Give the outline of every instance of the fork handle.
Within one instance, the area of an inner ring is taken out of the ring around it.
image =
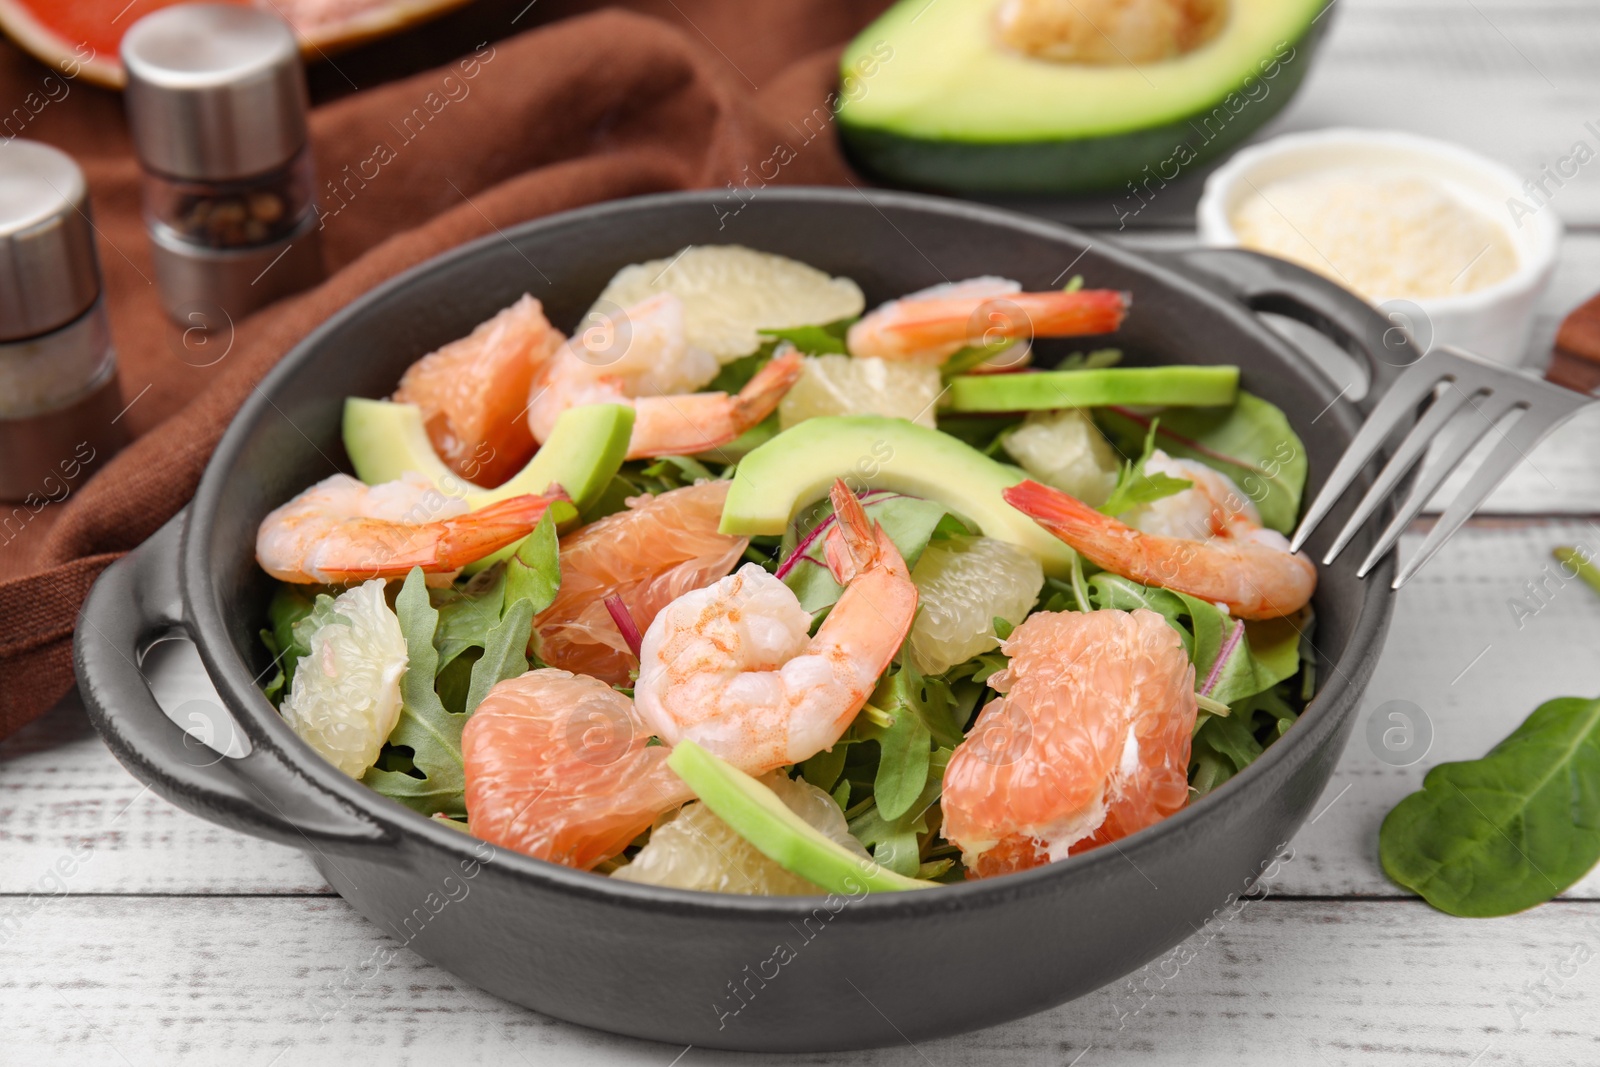
[[[1365,366],[1371,380],[1357,407],[1365,414],[1401,373],[1424,354],[1412,339],[1403,316],[1397,312],[1387,316],[1350,291],[1298,265],[1266,255],[1237,248],[1196,248],[1154,255],[1181,272],[1234,299],[1253,311],[1280,314],[1304,323],[1333,340]]]

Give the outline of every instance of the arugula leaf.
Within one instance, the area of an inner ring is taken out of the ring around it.
[[[1426,774],[1422,790],[1405,797],[1385,818],[1379,835],[1380,858],[1386,874],[1397,883],[1422,895],[1434,907],[1457,916],[1488,917],[1512,914],[1552,899],[1584,876],[1600,858],[1600,701],[1568,697],[1547,701],[1482,759],[1440,764]]]
[[[1189,613],[1189,605],[1179,594],[1158,587],[1146,586],[1110,572],[1100,572],[1087,579],[1090,598],[1096,608],[1132,611],[1143,608],[1160,614],[1178,630],[1189,655],[1194,656],[1194,632],[1180,621]]]
[[[559,589],[560,579],[556,525],[547,511],[533,532],[521,542],[515,554],[506,561],[504,603],[509,606],[523,600],[531,601],[533,614],[543,611],[553,602]]]
[[[1191,787],[1199,796],[1207,793],[1245,768],[1263,753],[1266,746],[1284,733],[1298,717],[1298,712],[1290,702],[1288,684],[1281,684],[1231,703],[1228,716],[1204,716],[1193,739],[1190,774]]]
[[[857,320],[853,317],[822,325],[807,325],[781,329],[765,329],[758,331],[762,336],[787,341],[805,355],[812,356],[831,354],[848,355],[848,351],[845,340],[850,326]]]
[[[1195,663],[1197,692],[1227,704],[1270,689],[1299,671],[1299,634],[1292,619],[1275,620],[1252,631],[1248,622],[1235,619],[1209,602],[1184,594],[1178,594],[1185,604],[1194,638],[1191,660]]]
[[[1124,463],[1116,484],[1110,496],[1098,510],[1109,516],[1117,516],[1132,508],[1170,496],[1192,487],[1192,481],[1176,478],[1161,472],[1146,474],[1144,469],[1155,448],[1155,440],[1159,419],[1151,423],[1137,460]]]
[[[802,777],[811,784],[825,791],[833,791],[840,780],[843,773],[849,745],[854,741],[842,739],[834,744],[831,749],[819,752],[801,763],[799,768]]]
[[[412,568],[394,605],[408,650],[408,667],[401,680],[402,707],[398,723],[388,738],[388,745],[411,749],[416,775],[370,768],[361,780],[370,787],[428,816],[437,812],[464,817],[464,775],[460,739],[466,716],[447,711],[434,687],[439,657],[433,641],[440,614],[432,605],[421,569]]]
[[[1242,390],[1234,406],[1221,408],[1173,408],[1162,411],[1155,441],[1170,456],[1195,459],[1228,475],[1257,506],[1266,527],[1288,534],[1297,519],[1308,468],[1304,446],[1279,408]],[[1111,407],[1097,409],[1098,420],[1110,438],[1129,455],[1154,427],[1154,417],[1129,408]]]
[[[670,484],[675,488],[693,484],[701,480],[715,480],[716,476],[701,462],[691,456],[664,456],[657,459],[641,472],[646,476],[659,479],[665,484]]]
[[[505,588],[505,564],[498,564],[476,576],[463,590],[449,589],[430,590],[431,599],[440,616],[432,639],[439,658],[437,672],[443,674],[459,656],[474,648],[483,649],[486,645],[488,631],[498,623],[503,608]]]
[[[824,500],[803,511],[787,532],[779,553],[782,562],[775,573],[796,594],[805,610],[813,613],[836,602],[843,589],[833,578],[826,564],[825,546],[827,532],[834,522],[831,504]],[[882,490],[871,490],[861,496],[863,508],[869,518],[881,524],[904,558],[908,568],[914,567],[923,550],[949,514],[941,503]]]
[[[986,455],[993,456],[1003,447],[1003,434],[1022,423],[1024,416],[1017,414],[1000,415],[984,414],[955,414],[947,415],[941,413],[937,420],[939,431],[954,437]]]
[[[526,652],[531,634],[535,603],[529,598],[521,598],[508,606],[500,623],[488,633],[488,641],[483,654],[472,666],[469,685],[464,704],[465,713],[470,715],[482,701],[492,687],[499,682],[520,676],[528,671],[529,663]]]

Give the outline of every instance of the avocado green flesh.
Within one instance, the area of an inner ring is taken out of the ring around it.
[[[1026,478],[1020,469],[999,463],[952,436],[899,419],[874,416],[817,417],[798,424],[750,453],[737,467],[723,511],[721,533],[751,535],[781,535],[802,507],[827,496],[836,479],[842,478],[851,489],[882,488],[936,501],[975,524],[983,534],[1015,544],[1035,556],[1050,576],[1070,575],[1073,551],[1004,500],[1001,492]]]
[[[1239,371],[1235,366],[1178,366],[1156,368],[1120,368],[955,376],[951,381],[945,409],[956,412],[1005,412],[1113,405],[1132,406],[1229,406],[1237,399]]]
[[[844,54],[838,122],[842,141],[854,162],[876,176],[903,184],[943,189],[994,192],[1071,192],[1118,188],[1134,181],[1143,195],[1116,212],[1134,211],[1159,188],[1241,142],[1289,103],[1331,18],[1319,18],[1326,0],[1233,0],[1230,21],[1216,38],[1187,55],[1166,61],[1135,66],[1061,63],[1025,57],[998,44],[991,21],[996,0],[902,0],[852,42]]]
[[[543,493],[553,484],[561,484],[580,511],[592,504],[605,489],[625,458],[635,411],[627,405],[592,405],[570,409],[560,415],[549,437],[523,469],[497,488],[483,489],[461,478],[438,458],[427,435],[419,409],[414,405],[352,397],[346,400],[342,427],[345,446],[359,478],[370,485],[391,481],[408,472],[420,472],[444,492],[464,497],[473,511],[517,495]]]
[[[789,871],[831,892],[851,896],[862,893],[928,888],[936,884],[902,876],[844,848],[796,815],[767,787],[690,740],[679,741],[666,762],[708,808],[760,852]]]

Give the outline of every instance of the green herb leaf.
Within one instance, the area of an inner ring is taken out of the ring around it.
[[[941,378],[945,381],[968,372],[1008,350],[1016,345],[1016,339],[1008,338],[985,345],[966,346],[953,353],[940,368]]]
[[[881,754],[874,785],[874,794],[880,812],[885,819],[895,819],[910,809],[920,795],[927,779],[931,747],[931,733],[911,707],[903,706],[894,712],[894,722],[880,737]]]
[[[1055,367],[1056,370],[1088,370],[1101,369],[1118,365],[1124,356],[1120,349],[1108,348],[1091,351],[1087,353],[1075,352],[1062,359]]]
[[[489,634],[484,654],[474,663],[464,707],[465,714],[470,715],[482,701],[492,687],[501,681],[520,676],[528,671],[529,663],[526,655],[534,614],[534,601],[523,597],[508,606],[501,621]]]
[[[1190,480],[1174,478],[1164,473],[1146,474],[1145,467],[1156,447],[1155,441],[1158,422],[1152,422],[1137,460],[1124,464],[1112,494],[1098,510],[1109,516],[1117,516],[1132,508],[1170,496],[1192,487]]]
[[[488,631],[498,624],[503,607],[505,584],[505,564],[500,564],[478,574],[464,589],[430,589],[430,597],[439,617],[433,640],[438,656],[438,671],[442,674],[460,656],[472,648],[483,649],[486,645]]]
[[[377,791],[428,815],[440,812],[453,816],[465,816],[463,797],[464,775],[460,738],[466,716],[447,711],[434,687],[439,656],[432,642],[440,614],[432,605],[421,569],[412,568],[394,605],[408,650],[408,667],[401,681],[402,710],[396,727],[388,739],[388,744],[410,749],[418,776],[373,768],[361,780]]]
[[[705,386],[703,391],[712,392],[738,393],[770,361],[778,341],[771,341],[763,345],[751,354],[735,359],[723,365],[717,375]]]
[[[515,554],[506,561],[504,603],[509,606],[526,599],[532,603],[532,610],[535,615],[549,607],[559,590],[560,576],[558,557],[558,542],[555,524],[547,511],[533,532],[521,542]]]
[[[1516,730],[1481,759],[1437,765],[1425,777],[1422,790],[1405,798],[1385,818],[1380,833],[1380,860],[1390,879],[1421,894],[1434,907],[1457,916],[1488,917],[1515,913],[1551,899],[1583,877],[1600,858],[1600,699],[1568,698],[1553,699],[1539,706]]]
[[[850,741],[841,739],[830,749],[819,752],[800,764],[801,776],[809,783],[822,790],[831,792],[839,781],[844,769]]]
[[[1221,408],[1172,408],[1161,412],[1156,442],[1169,455],[1197,460],[1228,475],[1256,505],[1267,527],[1288,534],[1296,521],[1307,473],[1305,448],[1280,409],[1242,390],[1234,406]],[[1153,426],[1153,417],[1125,407],[1097,408],[1097,418],[1110,437],[1126,454],[1133,454]]]
[[[872,851],[877,862],[901,874],[914,874],[920,865],[916,835],[928,833],[927,812],[938,798],[942,789],[942,779],[952,753],[951,748],[941,747],[931,754],[925,783],[921,792],[909,808],[897,818],[887,820],[878,809],[875,800],[869,801],[864,809],[848,821],[850,832]]]
[[[333,598],[325,594],[314,595],[314,588],[280,582],[267,609],[270,628],[261,631],[262,640],[277,661],[278,670],[263,689],[264,694],[276,705],[290,690],[298,661],[309,652],[309,635],[315,625],[303,629],[298,625],[313,613],[319,603],[325,600],[324,615],[331,614]]]
[[[805,355],[812,356],[831,354],[847,355],[848,351],[845,340],[850,325],[854,323],[855,319],[846,319],[824,325],[809,325],[780,329],[765,329],[758,331],[762,336],[787,341]]]

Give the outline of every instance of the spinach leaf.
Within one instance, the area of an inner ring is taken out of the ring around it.
[[[1155,441],[1159,420],[1152,422],[1136,461],[1125,462],[1110,496],[1098,510],[1109,516],[1117,516],[1132,508],[1170,496],[1192,487],[1192,481],[1175,478],[1162,472],[1147,474],[1144,469],[1156,446]]]
[[[1379,839],[1381,863],[1389,877],[1449,914],[1468,917],[1506,916],[1549,900],[1575,883],[1600,860],[1600,699],[1567,698],[1553,699],[1539,706],[1516,730],[1481,759],[1440,764],[1427,773],[1421,790],[1405,798],[1384,818]]]
[[[831,505],[824,499],[802,512],[786,534],[779,553],[782,561],[774,574],[788,585],[808,612],[815,612],[836,602],[843,591],[827,567],[825,551],[826,536],[834,521]],[[868,517],[881,524],[904,558],[908,567],[914,567],[922,552],[949,513],[940,503],[883,490],[869,490],[859,498]]]
[[[1281,410],[1266,401],[1241,391],[1234,406],[1222,408],[1173,408],[1160,412],[1160,425],[1156,432],[1156,443],[1171,456],[1195,459],[1228,475],[1256,505],[1266,526],[1284,533],[1291,532],[1298,514],[1307,472],[1306,451]],[[1109,407],[1096,410],[1101,426],[1124,453],[1133,455],[1154,424],[1154,417],[1129,408]]]
[[[1293,619],[1278,619],[1252,628],[1249,622],[1234,619],[1211,603],[1183,594],[1178,594],[1185,604],[1194,638],[1191,656],[1196,668],[1196,687],[1200,694],[1228,704],[1267,690],[1295,674],[1300,669],[1299,634]]]
[[[412,568],[394,605],[408,651],[408,667],[401,681],[402,710],[396,727],[388,739],[388,745],[410,749],[417,774],[369,768],[362,781],[377,791],[429,816],[437,812],[464,817],[464,775],[460,739],[466,715],[448,712],[434,687],[439,657],[433,642],[440,613],[432,605],[421,569]]]

